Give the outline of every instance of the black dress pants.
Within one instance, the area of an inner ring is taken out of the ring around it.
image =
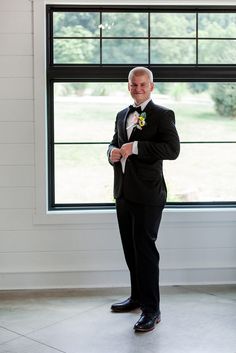
[[[131,298],[140,302],[141,308],[144,313],[158,313],[160,309],[159,276],[159,253],[155,244],[162,215],[163,207],[146,205],[130,202],[121,197],[116,200],[116,204],[117,216],[122,244],[127,265],[130,272],[131,290]]]

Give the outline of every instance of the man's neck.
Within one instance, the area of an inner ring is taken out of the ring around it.
[[[144,110],[147,104],[150,102],[151,98],[152,97],[149,98],[143,102],[142,103],[138,103],[134,102],[134,106],[141,106],[141,109]]]

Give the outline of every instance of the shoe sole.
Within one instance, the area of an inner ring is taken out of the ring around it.
[[[134,327],[135,332],[141,332],[146,333],[144,332],[149,332],[155,329],[156,325],[160,323],[161,321],[160,317],[159,319],[158,317],[157,319],[154,326],[149,329],[135,328]]]

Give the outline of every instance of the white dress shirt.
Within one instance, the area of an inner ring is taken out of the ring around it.
[[[126,124],[126,128],[128,139],[130,138],[132,131],[135,125],[136,124],[132,125],[132,123],[134,116],[135,112],[129,114]],[[141,107],[142,112],[143,111],[151,99],[150,97],[149,99],[145,101],[140,105],[133,104],[134,107]],[[134,154],[138,155],[138,141],[133,141],[132,152]],[[122,157],[120,161],[122,166],[122,170],[124,174],[125,171],[126,158]]]

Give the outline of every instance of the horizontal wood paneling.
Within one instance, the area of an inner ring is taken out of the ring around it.
[[[4,12],[0,12],[0,33],[28,33],[32,33],[32,16],[31,12],[27,11],[19,11],[15,12],[11,11],[2,11]]]
[[[20,11],[20,12],[25,11],[32,11],[32,2],[29,0],[1,0],[0,12],[11,11],[11,12]]]
[[[8,122],[15,121],[13,122],[28,121],[33,121],[33,100],[4,100],[0,99],[0,122],[3,121]]]
[[[115,286],[119,287],[124,286],[129,286],[129,276],[127,271],[111,271],[73,271],[69,272],[64,271],[58,272],[37,272],[13,273],[15,272],[7,273],[0,273],[0,289],[20,289],[43,288],[83,288],[94,287],[92,288],[101,287],[111,287]]]
[[[162,249],[161,253],[161,257],[160,266],[162,268],[199,268],[212,268],[216,267],[220,268],[225,267],[236,267],[236,263],[235,248],[216,248],[212,247],[211,249],[207,248],[197,249],[199,248],[187,249]]]
[[[6,272],[19,271],[19,272],[46,271],[90,271],[123,270],[127,269],[122,252],[119,249],[106,251],[107,250],[95,251],[91,250],[87,251],[53,252],[26,252],[20,253],[16,252],[4,253],[0,253],[0,269],[4,268]],[[230,248],[223,248],[221,249],[203,249],[200,251],[196,249],[189,250],[188,253],[182,249],[172,251],[170,250],[166,250],[162,252],[162,259],[160,263],[160,269],[176,268],[174,269],[187,268],[197,269],[204,268],[217,268],[236,267],[235,250]],[[199,265],[199,258],[201,255],[201,262]]]
[[[233,283],[236,284],[236,268],[230,267],[229,268],[225,267],[221,268],[217,267],[215,268],[176,268],[162,269],[160,273],[160,281],[161,285],[179,285],[184,284],[182,285],[213,284],[219,284],[217,283],[225,284],[229,284]]]
[[[41,229],[36,229],[20,231],[12,231],[0,230],[0,236],[1,252],[12,252],[12,244],[14,244],[14,251],[19,252],[44,252],[78,251],[82,251],[121,250],[121,246],[120,239],[117,232],[106,229],[100,229],[95,232],[92,230],[85,230],[71,229],[63,230],[59,229],[55,230],[54,227],[51,229],[39,227]],[[18,242],[20,238],[22,242]]]
[[[0,231],[0,238],[1,250],[4,252],[12,252],[12,244],[14,244],[14,251],[20,252],[55,251],[68,251],[111,250],[121,250],[121,244],[118,230],[115,226],[108,228],[92,229],[70,229],[70,227],[63,229],[46,226],[35,227],[30,230],[6,231]],[[207,238],[203,235],[199,235],[192,231],[188,234],[180,231],[176,235],[176,243],[171,242],[173,234],[165,231],[165,237],[162,238],[162,241],[158,241],[157,245],[161,253],[167,249],[169,250],[182,249],[187,253],[189,249],[198,249],[201,254],[201,249],[222,248],[234,248],[236,253],[236,239],[234,226],[229,229],[227,228],[221,236],[215,236],[216,232],[211,232]],[[31,193],[29,188],[28,193]]]
[[[201,224],[199,221],[198,225],[194,224],[194,227],[190,225],[187,227],[182,227],[182,225],[175,224],[171,227],[167,226],[163,226],[158,236],[157,243],[160,247],[165,248],[170,248],[177,249],[182,248],[186,249],[193,248],[211,248],[212,246],[217,247],[226,247],[231,246],[236,248],[235,224],[229,222],[215,225],[213,224],[210,225],[205,223]]]
[[[11,123],[5,122],[0,122],[0,142],[3,143],[9,144],[10,143],[16,144],[25,143],[30,144],[34,143],[34,127],[33,122],[9,122]]]
[[[56,224],[54,219],[52,224],[39,224],[34,222],[34,216],[35,210],[8,210],[1,210],[0,215],[0,230],[15,230],[19,231],[24,230],[28,230],[32,231],[37,230],[46,230],[44,229],[53,230],[61,230],[65,231],[65,236],[68,229],[72,230],[73,229],[79,232],[83,232],[85,230],[89,230],[91,231],[89,235],[92,244],[94,234],[102,230],[108,229],[112,235],[116,232],[117,228],[117,224],[109,223],[99,222],[100,215],[96,215],[96,221],[98,218],[98,222],[93,222],[93,218],[85,222],[84,220],[80,223],[79,219],[81,218],[77,214],[77,222],[71,224],[61,223]],[[60,214],[56,215],[60,221]],[[103,242],[101,235],[100,241]],[[105,217],[100,217],[103,219]]]
[[[11,100],[16,99],[33,99],[33,80],[30,78],[0,78],[0,98],[4,100],[7,99]]]
[[[34,167],[32,166],[0,166],[0,187],[21,187],[19,186],[28,187],[33,187],[34,185]]]
[[[13,210],[7,209],[1,209],[0,216],[0,231],[3,230],[12,230],[16,231],[27,230],[32,230],[33,226],[32,222],[32,218],[33,210],[23,209],[11,209]],[[14,251],[14,245],[16,244],[12,244],[12,251]],[[20,243],[20,238],[18,240]]]
[[[17,144],[13,143],[15,144],[0,144],[0,165],[4,165],[6,166],[10,165],[14,166],[23,165],[29,165],[33,166],[34,164],[34,144],[26,144],[20,143],[22,144]],[[1,124],[0,122],[0,126],[1,128]]]
[[[33,57],[31,56],[11,56],[5,55],[7,56],[0,56],[0,77],[33,77]]]
[[[13,209],[17,208],[22,209],[22,208],[33,209],[34,205],[34,191],[32,187],[30,188],[0,188],[0,209]],[[3,239],[3,245],[5,242],[5,233]],[[16,243],[11,243],[11,248],[12,250],[12,245]]]
[[[32,34],[12,33],[0,33],[0,55],[29,55],[33,55],[33,51],[32,42],[33,44]]]
[[[107,269],[112,270],[120,269],[125,270],[126,268],[122,253],[119,251],[90,251],[86,252],[79,252],[57,253],[53,252],[35,253],[17,253],[13,252],[9,253],[0,253],[0,268],[5,270],[7,272],[18,271],[16,272],[52,271],[77,271],[75,270],[84,271],[99,271]]]

